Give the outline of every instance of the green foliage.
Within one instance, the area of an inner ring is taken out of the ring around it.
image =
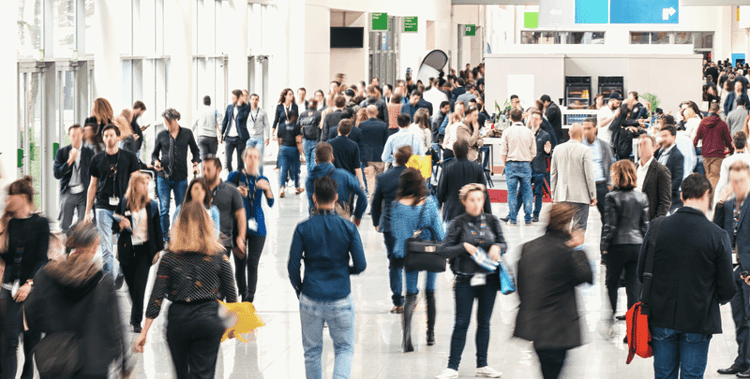
[[[646,93],[639,96],[648,104],[648,108],[650,115],[654,115],[661,102],[661,100],[655,95],[650,93]]]

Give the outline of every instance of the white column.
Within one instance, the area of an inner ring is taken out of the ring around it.
[[[119,53],[119,38],[117,26],[122,22],[119,12],[121,8],[119,0],[96,0],[94,10],[94,24],[92,30],[97,31],[86,37],[95,39],[94,48],[94,98],[103,97],[109,100],[114,109],[121,108],[122,80],[122,71]]]
[[[229,34],[231,42],[224,45],[225,51],[228,55],[228,92],[237,89],[244,89],[248,87],[248,0],[230,0],[230,17]],[[225,38],[220,35],[219,38]]]
[[[16,54],[18,39],[17,20],[18,0],[8,0],[5,4],[7,12],[0,12],[0,35],[7,36],[4,46],[5,53],[0,55],[0,81],[6,90],[0,92],[0,103],[4,104],[6,109],[11,110],[4,115],[5,120],[4,135],[0,140],[0,157],[6,178],[0,181],[0,199],[5,192],[5,185],[17,178],[17,143],[19,135],[17,103],[18,91],[16,90],[18,77]],[[4,208],[4,204],[0,206]]]
[[[288,51],[287,80],[286,86],[291,87],[296,93],[296,89],[305,85],[305,46],[306,42],[313,38],[324,38],[321,36],[312,36],[305,33],[306,30],[305,21],[306,16],[305,11],[306,7],[305,0],[289,0],[289,11],[288,15],[289,25],[287,40]],[[329,17],[324,20],[317,21],[324,24],[328,27],[329,21]],[[330,44],[329,38],[325,38],[325,43]],[[280,88],[275,92],[280,92]]]
[[[167,108],[173,108],[181,113],[181,125],[185,127],[192,124],[192,97],[193,65],[192,61],[193,55],[193,35],[192,31],[193,15],[193,0],[165,0],[164,32],[165,36],[165,54],[170,56],[170,71],[167,79],[168,87]]]

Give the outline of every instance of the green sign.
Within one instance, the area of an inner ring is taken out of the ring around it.
[[[23,149],[17,149],[17,167],[19,168],[23,167],[23,158],[24,152],[23,154]]]
[[[414,16],[416,17],[404,17],[404,32],[418,32],[418,17]]]
[[[56,142],[54,143],[53,144],[53,159],[55,159],[56,155],[57,152],[60,146],[60,144]]]
[[[464,26],[465,36],[475,36],[476,34],[476,25],[474,24],[467,24],[465,25]]]
[[[388,31],[388,13],[371,13],[371,30],[376,31]]]
[[[538,12],[525,12],[524,15],[524,28],[530,29],[534,29],[538,28],[539,14]]]

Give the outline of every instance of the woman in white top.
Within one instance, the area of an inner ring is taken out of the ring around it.
[[[429,113],[426,108],[421,108],[416,111],[413,122],[409,127],[409,131],[420,137],[423,149],[426,153],[432,147],[431,138],[431,133]]]

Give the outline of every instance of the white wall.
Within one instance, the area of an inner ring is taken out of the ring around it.
[[[3,130],[4,138],[0,138],[0,159],[4,174],[9,178],[0,180],[0,200],[4,199],[5,185],[17,178],[17,141],[19,137],[17,100],[18,94],[17,88],[18,74],[15,50],[16,51],[18,42],[17,32],[17,11],[15,12],[0,12],[0,35],[9,36],[14,38],[7,38],[4,44],[5,53],[0,55],[0,81],[7,89],[0,92],[0,100],[5,106],[8,111],[4,116],[4,123]],[[17,0],[9,0],[8,9],[18,10]],[[4,201],[0,206],[0,208],[4,208]]]

